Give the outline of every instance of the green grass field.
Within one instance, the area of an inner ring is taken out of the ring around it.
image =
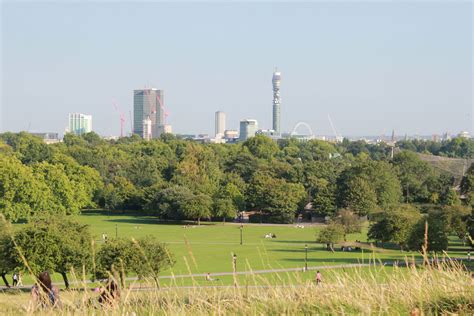
[[[156,236],[160,241],[165,242],[177,262],[172,268],[161,272],[160,275],[188,275],[192,274],[232,272],[232,253],[237,254],[237,271],[268,270],[287,268],[303,268],[305,264],[305,245],[308,245],[307,262],[309,267],[330,266],[343,264],[366,263],[374,260],[383,262],[397,260],[403,261],[407,257],[421,258],[418,253],[401,251],[394,249],[376,248],[366,244],[362,247],[362,251],[342,252],[338,246],[335,252],[327,251],[322,245],[315,242],[317,234],[322,226],[305,226],[305,228],[297,228],[293,225],[271,225],[245,224],[243,228],[243,245],[240,245],[240,225],[232,223],[210,223],[204,222],[199,226],[190,224],[187,228],[183,228],[184,223],[163,223],[156,217],[94,211],[87,211],[75,218],[79,221],[88,224],[98,247],[103,243],[102,234],[107,234],[109,238],[114,238],[117,232],[118,237],[139,238],[148,235]],[[450,256],[466,256],[466,249],[456,238],[452,238]],[[359,241],[366,242],[367,224],[360,234],[347,235],[348,242]],[[190,285],[197,281],[187,277],[175,281],[163,280],[163,284]],[[232,284],[232,276],[219,277],[221,284]],[[267,274],[261,277],[272,283],[278,283],[279,277],[275,278]],[[267,233],[273,233],[278,237],[274,239],[263,238]],[[26,274],[24,284],[31,284],[32,280]],[[62,278],[56,274],[53,279],[57,282],[62,282]],[[239,276],[240,280],[245,280],[246,276]],[[204,278],[196,277],[198,281]],[[307,275],[314,275],[312,271]]]
[[[305,228],[297,228],[293,225],[268,225],[248,224],[243,227],[243,245],[240,245],[240,226],[232,223],[203,223],[199,226],[191,225],[187,228],[183,228],[183,224],[162,224],[157,218],[128,215],[118,215],[108,216],[107,213],[86,212],[76,218],[81,222],[90,225],[92,232],[99,245],[102,241],[102,233],[107,234],[109,239],[115,237],[116,229],[119,237],[136,238],[148,235],[156,236],[160,241],[165,242],[176,259],[176,264],[171,271],[175,274],[232,272],[232,253],[237,254],[238,270],[255,270],[304,267],[305,257],[305,245],[308,245],[308,266],[332,265],[363,262],[375,255],[376,259],[385,260],[401,259],[412,254],[395,250],[381,249],[377,248],[371,251],[369,246],[362,252],[347,252],[337,251],[333,253],[324,249],[322,244],[315,244],[316,236],[321,226],[305,226]],[[347,241],[366,241],[367,227],[361,233],[349,235]],[[273,233],[278,237],[274,239],[263,238],[268,233]],[[167,270],[163,275],[170,274]]]
[[[348,244],[357,240],[362,242],[362,252],[341,252],[339,244],[335,252],[326,251],[322,245],[315,243],[316,236],[322,226],[306,226],[298,229],[293,225],[269,225],[245,224],[243,230],[243,245],[240,245],[240,225],[232,223],[204,223],[200,226],[190,224],[187,228],[183,228],[183,223],[164,223],[153,217],[92,211],[76,216],[76,220],[89,225],[98,248],[103,243],[102,234],[107,234],[109,238],[121,237],[136,238],[152,235],[167,244],[176,261],[175,266],[160,273],[160,286],[163,291],[156,289],[153,280],[127,279],[127,289],[120,306],[122,313],[153,310],[158,306],[157,314],[207,314],[210,300],[217,314],[225,312],[240,314],[257,313],[249,305],[248,296],[261,301],[258,310],[269,312],[299,313],[301,305],[308,304],[311,311],[320,308],[323,313],[364,311],[368,314],[375,309],[387,314],[393,313],[406,313],[415,306],[421,306],[425,309],[438,308],[448,309],[455,305],[455,310],[468,308],[470,292],[460,291],[465,285],[459,283],[459,278],[467,278],[461,269],[441,271],[420,266],[416,269],[380,265],[381,262],[400,261],[420,259],[420,254],[413,252],[402,252],[398,250],[374,247],[366,243],[367,224],[361,233],[348,236]],[[97,307],[90,307],[87,302],[97,302],[97,294],[91,290],[100,283],[80,283],[84,276],[70,276],[73,291],[61,291],[65,310],[58,310],[59,315],[65,311],[95,312]],[[8,315],[31,312],[31,299],[28,287],[20,290],[15,289],[5,290],[0,296],[0,305]],[[272,271],[268,273],[252,273],[244,275],[214,275],[219,273],[232,272],[232,253],[237,254],[237,271],[269,270],[296,267],[297,271]],[[465,256],[467,249],[457,238],[451,236],[448,254],[453,257]],[[315,270],[303,271],[305,260],[305,245],[308,245],[308,268],[320,267],[323,277],[323,286],[320,290],[314,283]],[[345,267],[341,265],[358,263],[373,264],[369,266]],[[193,276],[193,274],[211,273],[214,280],[210,281],[203,276]],[[428,278],[434,278],[432,287],[420,286]],[[288,309],[288,295],[293,296],[294,302],[292,309]],[[399,294],[388,296],[373,297],[385,291]],[[32,284],[32,277],[24,275],[24,285]],[[61,275],[53,274],[53,281],[62,284]],[[265,239],[264,234],[275,233],[276,239]],[[373,293],[364,298],[358,297],[366,292]],[[445,300],[448,295],[451,303],[446,306]],[[194,300],[197,304],[187,304],[187,300]],[[171,275],[182,275],[182,277],[166,278]],[[354,309],[358,303],[366,300],[362,305]],[[384,301],[385,297],[392,297],[388,302]],[[413,284],[405,289],[403,284]],[[456,290],[456,296],[448,294]],[[468,266],[472,271],[473,266],[470,262]],[[23,224],[14,224],[18,228]]]

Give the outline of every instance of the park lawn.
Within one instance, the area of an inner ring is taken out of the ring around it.
[[[360,252],[343,252],[337,249],[333,252],[325,250],[323,245],[315,243],[316,236],[322,226],[305,226],[305,228],[297,228],[293,225],[271,225],[245,224],[243,228],[243,245],[240,245],[240,226],[233,223],[211,223],[203,222],[201,226],[191,225],[187,228],[183,228],[183,223],[163,223],[156,217],[94,211],[87,211],[75,218],[82,223],[88,224],[98,247],[103,243],[102,234],[107,234],[109,238],[114,238],[117,231],[118,237],[129,238],[138,238],[151,235],[166,243],[176,262],[172,268],[161,272],[160,275],[184,275],[206,273],[232,272],[232,253],[237,255],[237,271],[266,270],[285,268],[303,268],[305,263],[305,245],[308,245],[307,263],[309,267],[358,263],[365,263],[371,260],[389,261],[398,260],[403,260],[407,257],[420,257],[418,253],[412,252],[402,252],[392,249],[372,248],[368,245]],[[453,237],[450,241],[450,246],[453,251],[450,255],[457,256],[466,256],[466,249],[458,239]],[[366,241],[367,224],[360,234],[352,234],[347,236],[348,241]],[[32,278],[25,274],[23,284],[33,284]],[[264,234],[273,233],[278,237],[274,239],[265,239]],[[54,274],[54,282],[62,283],[60,275]],[[190,285],[192,281],[186,281],[186,285]]]
[[[170,271],[164,271],[161,275],[227,272],[232,272],[232,254],[236,254],[238,270],[256,270],[303,267],[305,259],[305,245],[308,244],[308,265],[313,266],[358,263],[368,259],[374,255],[376,259],[385,260],[402,259],[413,254],[396,250],[374,248],[372,252],[369,248],[364,252],[345,252],[337,251],[333,253],[324,249],[322,245],[315,242],[317,234],[322,226],[305,226],[305,228],[297,228],[293,225],[269,225],[245,224],[243,230],[243,245],[240,245],[240,226],[232,223],[204,223],[200,226],[192,225],[187,228],[183,228],[183,224],[167,224],[154,217],[129,215],[113,215],[109,217],[107,213],[86,212],[76,218],[80,221],[89,225],[98,245],[102,243],[101,237],[104,232],[110,238],[114,238],[117,227],[118,237],[135,238],[151,235],[166,243],[176,260],[175,266]],[[353,241],[357,240],[366,241],[367,227],[365,226],[362,233],[348,235],[348,240]],[[263,238],[266,233],[273,233],[278,237],[274,239]]]

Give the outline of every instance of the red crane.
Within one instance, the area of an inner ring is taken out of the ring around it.
[[[169,112],[166,111],[164,106],[163,105],[163,104],[158,94],[157,95],[157,102],[158,102],[160,107],[162,110],[164,117],[164,122],[165,126],[167,122],[167,117],[169,116]]]

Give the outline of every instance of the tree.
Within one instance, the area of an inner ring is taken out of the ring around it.
[[[26,132],[21,132],[17,134],[12,133],[8,133],[0,134],[0,139],[4,139],[5,143],[12,147],[14,151],[18,154],[18,158],[25,164],[31,164],[37,162],[46,161],[50,159],[52,152],[49,146],[43,142],[44,141],[40,138],[32,135]]]
[[[331,155],[337,152],[336,148],[328,142],[320,140],[308,140],[310,141],[298,143],[300,150],[300,157],[305,160],[321,161],[325,161],[329,160]]]
[[[188,187],[193,193],[203,193],[212,196],[217,192],[219,184],[222,178],[222,173],[214,152],[208,147],[201,146],[194,143],[188,143],[186,147],[182,160],[178,163],[173,173],[173,176],[171,182],[175,184]]]
[[[155,237],[147,236],[137,240],[133,240],[134,246],[139,250],[134,252],[135,256],[131,256],[132,260],[131,264],[132,270],[139,278],[143,278],[151,276],[158,285],[158,276],[159,272],[174,265],[175,261],[172,255],[166,247],[166,245],[160,242]]]
[[[335,192],[336,188],[334,185],[326,184],[321,184],[321,186],[314,188],[312,192],[312,203],[313,207],[319,214],[324,215],[330,215],[334,214],[336,207],[335,196]]]
[[[327,250],[335,251],[334,250],[334,244],[340,242],[344,239],[344,227],[341,225],[337,223],[330,223],[330,224],[322,228],[318,235],[316,242],[326,244]]]
[[[124,209],[133,209],[135,205],[133,202],[137,197],[139,195],[139,191],[135,187],[129,180],[124,177],[116,176],[111,183],[109,183],[105,186],[102,194],[103,198],[103,206],[107,209],[111,210]]]
[[[77,203],[74,193],[76,189],[67,176],[62,165],[58,164],[51,164],[47,162],[41,162],[33,165],[33,173],[37,179],[45,184],[51,192],[52,200],[48,208],[51,211],[56,214],[77,214],[80,210],[81,205]]]
[[[214,216],[222,218],[224,223],[225,223],[226,218],[233,218],[236,216],[237,212],[237,208],[231,198],[218,198],[214,200],[213,207],[213,214]]]
[[[468,232],[468,220],[472,210],[468,207],[460,205],[454,205],[452,206],[444,206],[442,209],[446,216],[449,227],[449,233],[458,236],[459,239],[463,240]]]
[[[410,238],[415,227],[420,220],[421,216],[417,209],[410,205],[402,205],[382,212],[376,216],[376,220],[370,225],[368,235],[370,239],[382,242],[391,242],[399,245],[402,250],[408,245]]]
[[[173,219],[182,219],[187,218],[183,211],[183,206],[185,202],[190,199],[194,195],[189,188],[182,186],[172,186],[164,189],[156,187],[149,191],[146,198],[147,200],[145,207],[147,211],[154,213],[164,218]]]
[[[206,217],[210,217],[212,208],[212,199],[208,196],[204,194],[195,194],[197,195],[192,195],[187,198],[181,205],[182,211],[184,215],[188,218],[197,219],[198,225],[200,225],[201,218]]]
[[[474,163],[471,163],[471,164],[461,182],[461,193],[464,197],[467,205],[471,205],[472,208],[474,208]]]
[[[243,143],[243,146],[248,148],[249,150],[255,157],[265,159],[271,159],[279,150],[277,145],[271,138],[261,135],[257,135],[250,138]]]
[[[448,246],[449,224],[447,214],[441,210],[433,210],[428,212],[428,216],[418,221],[409,239],[409,247],[414,250],[422,250],[425,238],[425,221],[428,225],[428,232],[427,236],[428,242],[427,247],[428,245],[427,251],[438,252],[446,250]]]
[[[448,206],[452,206],[461,204],[459,197],[455,190],[451,188],[448,188],[442,197],[442,204]]]
[[[10,245],[18,250],[14,258],[17,266],[26,269],[26,265],[36,273],[48,270],[59,272],[62,276],[66,287],[69,287],[69,282],[66,274],[73,268],[78,269],[86,268],[86,272],[90,266],[91,254],[91,243],[92,239],[87,226],[64,217],[45,217],[36,219],[26,226],[15,233],[14,237],[17,247]],[[26,262],[21,259],[24,258]]]
[[[383,161],[359,160],[352,166],[343,171],[338,178],[337,183],[337,202],[339,207],[350,207],[346,203],[352,199],[349,198],[351,193],[355,193],[352,185],[354,185],[353,180],[359,178],[365,181],[364,187],[366,192],[364,196],[368,195],[370,191],[367,185],[375,192],[377,204],[380,208],[385,209],[398,204],[401,200],[401,189],[400,182],[397,177],[393,166]],[[355,180],[358,187],[363,183],[361,180]]]
[[[131,271],[132,267],[130,263],[133,255],[136,250],[131,240],[121,238],[117,239],[109,239],[101,246],[96,255],[96,262],[95,277],[99,279],[105,279],[116,273],[121,272],[120,276],[123,282],[123,274],[127,275]]]
[[[247,192],[247,199],[249,206],[256,210],[260,211],[266,216],[269,221],[283,223],[293,222],[297,209],[306,198],[306,193],[303,186],[300,184],[288,183],[284,180],[274,178],[262,172],[257,172],[253,177],[249,185]]]
[[[164,244],[152,237],[146,237],[138,240],[120,239],[110,239],[98,250],[96,258],[97,268],[94,275],[99,279],[104,279],[119,272],[123,283],[124,279],[122,278],[132,272],[141,278],[151,276],[157,283],[157,276],[160,271],[173,265],[175,261]]]
[[[0,212],[9,220],[15,221],[21,218],[26,218],[34,214],[38,214],[55,207],[55,203],[50,190],[45,183],[36,179],[31,167],[23,165],[16,157],[0,156]]]
[[[61,153],[55,153],[52,158],[52,162],[54,165],[58,165],[63,169],[74,189],[73,192],[74,196],[73,198],[79,209],[82,209],[86,207],[96,207],[94,199],[96,198],[98,193],[103,187],[103,183],[98,171],[88,166],[82,166],[75,160],[71,157]]]
[[[392,163],[397,167],[397,173],[401,183],[402,188],[406,201],[411,202],[427,202],[429,199],[429,193],[427,189],[427,182],[432,175],[433,177],[433,170],[426,162],[422,161],[416,153],[409,151],[402,151],[394,156]]]
[[[377,197],[375,191],[367,181],[360,177],[356,177],[349,181],[344,203],[347,207],[353,210],[360,216],[364,216],[369,214],[375,211],[377,206]]]
[[[9,283],[6,277],[7,274],[12,271],[16,268],[16,263],[14,259],[14,254],[15,250],[12,246],[11,235],[12,234],[10,224],[6,220],[2,214],[0,214],[0,254],[2,254],[0,257],[0,275],[3,281],[7,287],[10,287]]]
[[[344,241],[346,241],[346,235],[348,234],[361,232],[362,224],[361,226],[361,221],[357,215],[352,211],[348,209],[341,209],[340,211],[339,209],[337,216],[332,220],[336,223],[339,224],[343,227],[344,231]]]

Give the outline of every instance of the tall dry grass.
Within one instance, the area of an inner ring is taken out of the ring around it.
[[[281,285],[274,285],[257,275],[251,275],[247,284],[238,284],[234,286],[224,286],[208,287],[198,285],[187,287],[165,287],[157,288],[153,279],[140,283],[140,287],[133,283],[122,289],[120,300],[102,307],[98,302],[98,294],[91,290],[86,282],[82,282],[82,289],[61,292],[62,308],[49,309],[39,308],[28,302],[28,297],[23,304],[6,305],[2,310],[5,315],[28,314],[48,315],[55,314],[111,314],[134,315],[201,315],[205,314],[224,315],[291,314],[358,314],[407,315],[411,312],[429,315],[453,313],[471,315],[474,308],[474,291],[471,276],[460,263],[448,259],[435,265],[415,266],[389,269],[375,266],[369,270],[358,268],[350,272],[334,272],[334,277],[320,285],[301,279],[301,273],[288,273],[288,278],[282,278]],[[15,300],[15,295],[7,295],[11,299]],[[17,294],[20,299],[23,294]]]
[[[407,315],[411,313],[417,315],[460,314],[471,315],[474,308],[474,286],[472,277],[461,262],[449,259],[446,254],[441,258],[429,259],[426,251],[428,243],[425,236],[423,265],[415,264],[414,258],[408,259],[402,267],[387,268],[372,258],[370,268],[360,267],[344,271],[334,269],[330,278],[326,279],[319,285],[307,280],[302,272],[289,272],[285,274],[274,274],[273,280],[254,274],[249,274],[243,282],[237,275],[233,275],[233,285],[201,286],[191,275],[191,269],[186,259],[192,285],[187,287],[180,286],[175,278],[167,287],[158,285],[156,275],[148,280],[134,281],[121,288],[120,298],[109,304],[101,305],[98,300],[99,294],[90,288],[89,277],[85,270],[79,271],[71,271],[71,284],[76,284],[74,289],[61,291],[61,305],[55,308],[45,308],[33,303],[28,293],[14,292],[0,293],[0,314],[9,315],[25,314],[30,315],[63,315],[82,314],[141,315],[241,315],[281,314],[356,314]],[[33,271],[29,268],[27,260],[18,248],[21,257],[33,277]],[[191,249],[189,247],[191,262],[196,265]]]

